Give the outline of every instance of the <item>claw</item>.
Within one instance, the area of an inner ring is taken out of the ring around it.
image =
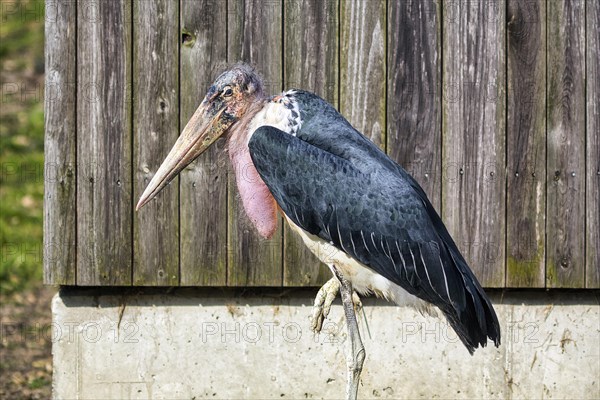
[[[361,300],[356,291],[353,291],[352,295],[352,299],[354,306],[355,311],[357,314],[357,315],[362,311],[363,307]]]
[[[320,288],[316,296],[310,319],[311,323],[311,330],[316,333],[320,333],[324,321],[328,316],[330,312],[332,304],[340,290],[340,281],[335,277],[333,277]],[[358,313],[362,310],[363,306],[358,294],[354,291],[352,295],[352,300],[354,304],[355,312]]]
[[[321,331],[323,322],[330,312],[331,305],[339,291],[340,284],[338,280],[334,277],[327,282],[321,287],[316,296],[311,317],[311,330],[318,334]]]

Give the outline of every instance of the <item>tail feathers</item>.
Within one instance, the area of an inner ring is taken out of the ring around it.
[[[407,180],[419,195],[426,207],[429,216],[441,240],[445,245],[446,249],[457,272],[462,278],[465,293],[457,294],[458,304],[447,305],[440,307],[463,343],[472,355],[477,346],[486,347],[488,337],[492,340],[497,348],[500,344],[501,336],[499,323],[492,305],[476,278],[468,266],[439,216],[428,199],[426,194],[413,177],[408,174],[405,170],[398,166],[398,171],[402,178]]]
[[[455,266],[462,277],[465,291],[465,299],[466,303],[463,312],[457,312],[456,307],[443,310],[450,324],[470,353],[473,354],[476,348],[486,346],[488,338],[492,340],[497,348],[500,344],[501,336],[499,322],[493,306],[477,280],[460,254],[455,251],[451,248],[447,248]]]

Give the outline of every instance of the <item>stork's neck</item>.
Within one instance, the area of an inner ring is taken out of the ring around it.
[[[271,237],[277,228],[277,205],[268,188],[262,180],[255,168],[249,153],[248,143],[253,133],[258,127],[266,125],[274,126],[285,132],[295,135],[301,126],[300,113],[298,106],[293,97],[293,92],[288,92],[268,99],[261,99],[253,103],[238,122],[233,126],[228,144],[228,151],[236,177],[236,182],[246,213],[261,235],[266,238]]]
[[[247,140],[249,141],[250,137],[258,127],[267,125],[275,127],[284,132],[291,134],[295,136],[302,125],[302,121],[299,106],[294,96],[297,91],[291,90],[275,96],[266,101],[262,109],[251,119],[248,129],[249,133]]]
[[[249,140],[251,133],[249,129],[252,122],[265,106],[270,99],[260,97],[252,101],[243,115],[231,128],[229,135],[228,144],[227,148],[229,152],[238,152],[248,148],[247,144]]]
[[[275,127],[285,132],[295,136],[302,125],[302,121],[299,106],[294,96],[296,90],[290,90],[279,95],[268,98],[261,98],[253,102],[243,116],[231,129],[229,150],[246,148],[251,136],[258,127],[267,125]]]
[[[269,238],[273,235],[277,228],[277,205],[275,200],[257,172],[251,159],[248,146],[249,137],[253,131],[249,130],[251,122],[262,109],[268,100],[264,98],[252,104],[241,119],[233,127],[227,145],[229,155],[236,178],[236,183],[244,208],[245,212],[262,237]]]

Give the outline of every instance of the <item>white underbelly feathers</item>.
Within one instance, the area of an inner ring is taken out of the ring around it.
[[[410,294],[398,285],[378,274],[343,251],[330,244],[318,237],[307,232],[298,226],[285,215],[287,221],[293,230],[299,234],[308,248],[325,264],[331,269],[334,264],[352,284],[355,291],[362,295],[374,294],[400,305],[410,305],[426,312],[428,307],[427,303]]]

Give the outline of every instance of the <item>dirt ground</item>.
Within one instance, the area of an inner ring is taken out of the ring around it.
[[[34,289],[19,293],[15,293],[8,297],[0,294],[0,399],[6,400],[45,399],[51,399],[51,385],[52,369],[51,346],[52,339],[51,318],[51,299],[56,292],[56,288],[40,286]]]

